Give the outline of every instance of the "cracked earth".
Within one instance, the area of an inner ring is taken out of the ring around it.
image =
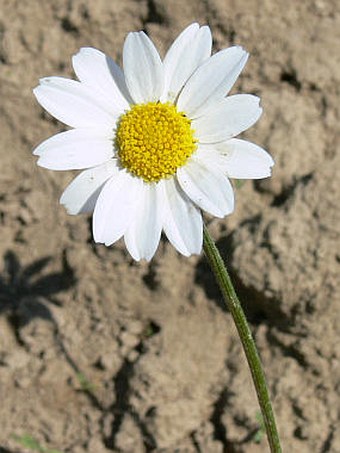
[[[122,242],[109,249],[93,243],[88,217],[69,217],[57,202],[64,187],[73,177],[71,172],[51,172],[37,168],[31,151],[39,142],[64,128],[39,108],[31,93],[41,76],[54,75],[73,77],[70,58],[82,46],[97,46],[120,62],[123,41],[128,31],[145,29],[163,53],[180,31],[193,20],[211,25],[215,50],[237,43],[249,50],[251,58],[233,91],[260,95],[265,115],[245,136],[269,150],[277,162],[271,179],[245,183],[236,189],[237,204],[235,214],[222,220],[206,219],[228,265],[247,313],[266,371],[285,452],[314,453],[340,452],[339,413],[340,352],[339,347],[339,229],[339,162],[340,12],[336,0],[302,0],[298,2],[246,0],[168,0],[26,1],[0,0],[0,157],[3,170],[0,179],[0,453],[30,453],[26,437],[34,438],[44,453],[55,451],[66,453],[151,452],[174,453],[262,453],[267,447],[249,374],[233,324],[203,257],[181,258],[164,239],[152,263],[135,263],[127,256]]]

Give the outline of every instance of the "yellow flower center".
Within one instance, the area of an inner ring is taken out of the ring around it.
[[[116,134],[116,145],[121,164],[133,174],[148,182],[155,182],[173,175],[179,167],[183,166],[196,148],[196,140],[194,136],[194,132],[191,128],[191,121],[172,104],[151,102],[144,104],[134,105],[129,111],[120,117]]]

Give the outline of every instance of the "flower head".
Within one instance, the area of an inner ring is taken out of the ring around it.
[[[151,259],[158,246],[162,230],[178,251],[187,256],[202,251],[202,210],[221,218],[234,210],[234,193],[228,178],[264,178],[269,176],[273,161],[269,154],[257,145],[234,137],[254,124],[262,113],[257,96],[242,94],[226,97],[246,63],[248,55],[241,47],[234,46],[211,55],[212,38],[209,27],[194,23],[185,29],[172,44],[163,61],[149,38],[144,32],[129,33],[125,41],[123,52],[123,70],[110,58],[95,48],[82,48],[73,58],[73,68],[79,81],[58,77],[43,78],[33,91],[38,101],[51,115],[74,129],[58,134],[46,140],[35,149],[34,154],[39,156],[38,165],[53,170],[83,170],[64,191],[60,200],[70,214],[93,212],[93,232],[95,241],[109,246],[123,236],[128,250],[134,259]]]

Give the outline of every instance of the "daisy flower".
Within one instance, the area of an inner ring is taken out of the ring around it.
[[[64,191],[60,201],[72,215],[93,211],[93,235],[95,241],[109,246],[123,237],[128,251],[135,260],[152,258],[158,246],[162,230],[177,250],[185,256],[200,253],[202,248],[202,210],[220,218],[232,213],[234,206],[234,194],[229,178],[264,178],[269,176],[273,161],[269,154],[257,145],[234,137],[252,126],[259,118],[262,112],[258,97],[246,94],[227,96],[247,61],[248,55],[240,46],[233,46],[211,55],[212,39],[209,27],[194,23],[186,28],[173,43],[162,61],[153,43],[144,32],[128,33],[123,50],[123,69],[101,51],[90,47],[82,48],[73,58],[73,69],[79,81],[58,77],[44,77],[34,91],[37,100],[51,115],[73,129],[55,135],[38,146],[33,153],[39,157],[38,165],[53,170],[83,170]]]

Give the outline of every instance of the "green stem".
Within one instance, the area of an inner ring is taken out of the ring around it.
[[[206,227],[204,225],[204,250],[210,265],[223,295],[226,304],[233,318],[239,334],[252,376],[264,422],[270,447],[272,453],[281,453],[282,451],[278,433],[264,373],[254,340],[243,310],[223,261],[217,248]]]

